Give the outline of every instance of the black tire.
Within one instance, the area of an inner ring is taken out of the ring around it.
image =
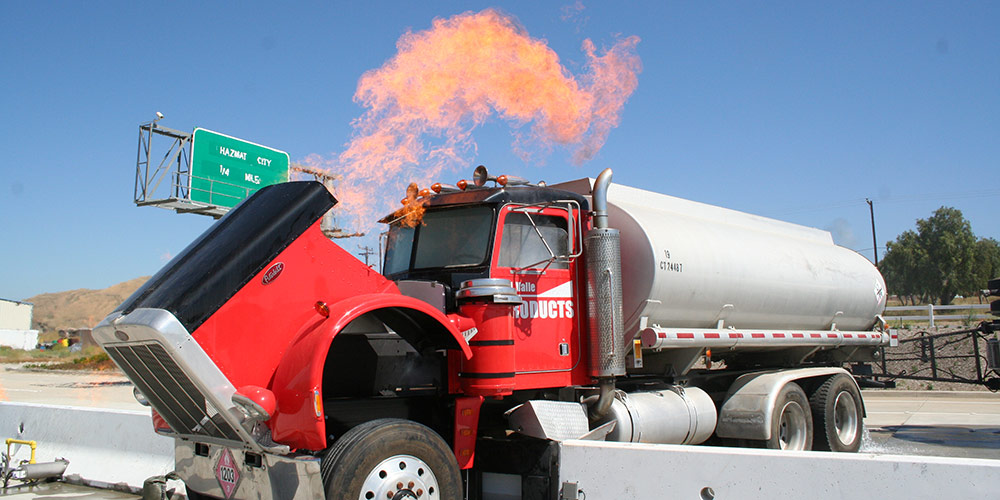
[[[392,498],[405,489],[410,494],[402,498],[418,498],[422,500],[458,500],[462,495],[461,480],[457,463],[451,450],[442,438],[430,428],[412,421],[397,419],[379,419],[360,424],[343,435],[327,452],[322,461],[321,471],[327,500],[364,500]]]
[[[771,437],[765,443],[765,448],[788,450],[810,450],[812,446],[813,434],[813,421],[807,396],[800,386],[794,382],[790,382],[783,387],[779,393],[772,411],[771,430]]]
[[[815,390],[810,399],[814,424],[816,429],[813,449],[825,451],[846,452],[856,452],[861,448],[863,432],[863,411],[861,395],[856,385],[849,375],[838,374],[829,378]]]

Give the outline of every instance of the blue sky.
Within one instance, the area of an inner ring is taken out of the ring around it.
[[[433,19],[494,6],[517,18],[531,36],[546,40],[569,72],[581,72],[583,39],[608,47],[621,37],[636,35],[643,68],[637,88],[600,153],[587,164],[572,165],[570,150],[557,148],[528,165],[512,152],[508,124],[495,119],[473,133],[479,149],[468,169],[441,180],[454,182],[482,162],[496,172],[551,182],[595,175],[604,167],[614,167],[616,182],[833,231],[836,242],[872,257],[867,197],[873,199],[880,247],[943,204],[961,209],[977,235],[1000,239],[996,207],[1000,192],[1000,4],[993,2],[769,2],[762,7],[743,2],[582,2],[584,9],[567,20],[563,8],[573,2],[379,2],[269,3],[0,2],[0,242],[0,298],[22,299],[44,292],[103,287],[154,272],[212,223],[212,219],[132,204],[138,125],[160,111],[166,115],[162,125],[187,131],[200,126],[287,151],[294,162],[311,154],[336,155],[352,137],[351,122],[365,111],[351,99],[360,76],[394,56],[400,34],[429,28]]]

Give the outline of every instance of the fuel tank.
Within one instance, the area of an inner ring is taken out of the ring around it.
[[[666,327],[715,328],[722,319],[726,328],[754,329],[869,330],[886,306],[885,282],[875,266],[857,252],[834,244],[829,232],[612,183],[607,194],[609,206],[609,226],[621,232],[623,310],[627,332],[637,332],[642,317],[648,318],[648,324]],[[581,179],[551,186],[590,197],[593,179]]]

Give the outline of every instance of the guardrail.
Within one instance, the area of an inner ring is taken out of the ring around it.
[[[947,498],[982,498],[1000,482],[1000,459],[913,456],[735,448],[712,446],[669,445],[569,440],[557,443],[559,462],[558,472],[559,498],[601,499],[676,498],[767,500],[778,498],[807,498],[813,500],[853,498],[876,498],[882,500],[901,500]],[[608,481],[608,463],[628,472]],[[663,471],[680,471],[665,481]]]
[[[929,322],[929,326],[935,327],[935,320],[959,320],[970,319],[974,320],[991,319],[994,317],[990,314],[982,314],[972,313],[972,311],[979,310],[990,310],[990,304],[946,305],[941,305],[927,304],[929,305],[907,306],[896,306],[886,307],[885,312],[914,311],[921,311],[922,314],[891,316],[885,316],[884,319],[890,322],[904,320],[925,320]],[[938,314],[937,311],[968,311],[968,314]]]

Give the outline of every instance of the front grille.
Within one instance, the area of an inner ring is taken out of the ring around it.
[[[110,345],[104,346],[108,353],[118,364],[129,378],[149,401],[152,407],[159,413],[175,432],[181,435],[208,436],[236,441],[240,440],[238,432],[213,409],[208,407],[205,397],[196,387],[188,376],[169,355],[162,345],[154,341],[135,343]]]

